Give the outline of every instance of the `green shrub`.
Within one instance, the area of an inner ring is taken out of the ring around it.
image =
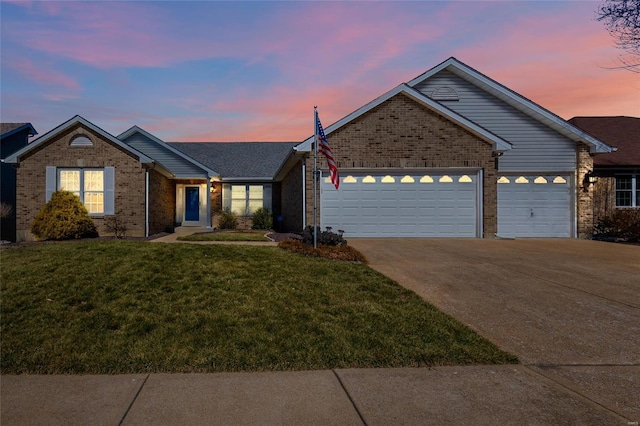
[[[265,230],[272,229],[273,223],[272,212],[267,208],[258,208],[252,216],[252,229],[261,230]]]
[[[594,227],[594,231],[593,238],[600,240],[619,240],[629,242],[640,242],[640,209],[628,208],[630,209],[618,209],[611,214],[599,220]]]
[[[220,217],[218,225],[219,229],[236,229],[238,225],[238,219],[236,214],[229,209],[227,209],[220,212]]]
[[[109,216],[104,219],[105,228],[109,231],[113,233],[116,238],[125,238],[127,233],[128,229],[126,225],[119,217],[115,216]]]
[[[326,227],[325,231],[320,232],[320,227],[315,227],[318,232],[317,243],[329,246],[340,246],[347,245],[347,241],[343,237],[344,231],[340,230],[336,233],[332,232],[332,227]],[[314,235],[314,227],[308,225],[304,230],[302,236],[304,243],[308,245],[313,245]]]
[[[98,233],[94,223],[78,196],[68,191],[58,191],[53,193],[51,198],[38,213],[32,222],[31,231],[39,240],[64,240],[97,237]]]

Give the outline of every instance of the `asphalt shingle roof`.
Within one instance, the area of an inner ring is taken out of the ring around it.
[[[170,145],[186,154],[202,164],[219,173],[222,178],[273,178],[276,174],[292,150],[300,142],[171,142]]]
[[[601,154],[594,156],[594,164],[598,166],[640,166],[640,118],[620,116],[606,116],[604,117],[575,117],[569,120],[570,123],[611,146],[617,147],[617,151],[611,153]]]
[[[3,135],[26,125],[30,125],[30,123],[0,123],[0,135]]]

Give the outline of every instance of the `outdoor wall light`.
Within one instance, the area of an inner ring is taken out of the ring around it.
[[[582,185],[583,189],[584,192],[588,192],[590,186],[594,184],[597,180],[596,176],[592,173],[594,172],[590,170],[585,175],[583,179]]]

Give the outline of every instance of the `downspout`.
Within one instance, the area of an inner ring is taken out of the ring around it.
[[[302,160],[302,191],[303,195],[302,202],[303,202],[302,209],[303,218],[302,219],[303,227],[303,231],[306,227],[306,160],[304,157]]]
[[[211,212],[211,177],[208,176],[207,179],[206,190],[206,194],[205,199],[207,200],[206,209],[206,226],[207,230],[212,228]]]
[[[149,237],[149,170],[145,169],[146,180],[145,197],[145,237]]]

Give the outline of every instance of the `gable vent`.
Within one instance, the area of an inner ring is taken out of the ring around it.
[[[77,147],[82,147],[93,146],[91,139],[84,135],[79,135],[75,137],[70,141],[70,146]]]
[[[431,96],[432,99],[442,101],[459,101],[459,96],[455,89],[450,87],[444,86],[435,89],[432,93]]]

